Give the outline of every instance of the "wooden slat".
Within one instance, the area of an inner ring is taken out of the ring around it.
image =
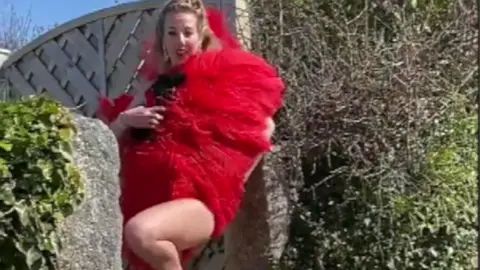
[[[138,66],[141,60],[139,56],[140,45],[138,40],[136,40],[133,36],[127,43],[120,59],[119,60],[122,64],[128,68],[128,69],[133,71],[131,74],[129,71],[130,78],[128,79],[131,79],[131,77]]]
[[[129,92],[135,92],[142,91],[144,88],[145,82],[138,77],[138,74],[137,77],[132,79],[130,86]]]
[[[120,32],[114,38],[110,43],[111,45],[107,47],[105,56],[107,60],[107,74],[111,73],[117,60],[125,45],[126,41],[131,34],[142,12],[138,11],[136,12],[127,14],[119,27],[120,27]]]
[[[85,35],[77,29],[76,29],[64,34],[68,41],[67,45],[64,50],[68,52],[72,56],[80,56],[79,62],[76,64],[77,68],[81,69],[87,80],[88,80],[94,85],[96,89],[101,87],[104,83],[104,76],[102,76],[105,72],[100,64],[104,54],[100,55],[99,53],[87,39]]]
[[[66,76],[70,82],[77,89],[81,91],[77,92],[86,100],[85,111],[91,114],[95,111],[98,103],[98,99],[99,93],[89,82],[79,70],[75,66],[65,53],[54,41],[50,41],[43,46],[46,54],[56,61],[55,62],[59,68],[66,70]]]
[[[106,51],[111,46],[113,41],[114,41],[116,36],[120,33],[121,29],[121,25],[124,17],[125,17],[125,13],[121,15],[117,16],[117,18],[109,31],[109,33],[105,35],[105,40],[104,40]],[[113,61],[116,59],[107,59],[107,57],[104,58],[108,61],[112,60]]]
[[[14,91],[20,92],[21,95],[31,95],[36,94],[36,93],[35,89],[31,86],[29,82],[27,82],[18,69],[14,66],[10,66],[6,71],[6,76],[12,85],[13,85]]]
[[[117,19],[117,15],[113,16],[105,17],[103,20],[103,31],[106,37],[107,36],[109,35],[112,28],[114,24]]]
[[[111,98],[125,92],[128,84],[129,84],[132,77],[135,71],[135,66],[131,65],[127,66],[120,62],[118,62],[114,71],[108,79],[108,90],[109,88],[108,94]]]
[[[122,61],[124,61],[126,65],[134,65],[137,67],[137,71],[133,75],[130,81],[125,90],[126,92],[137,91],[135,92],[141,91],[143,92],[145,88],[145,82],[140,83],[140,85],[136,85],[139,83],[137,76],[138,76],[138,70],[143,63],[143,59],[139,59],[139,53],[142,48],[142,44],[141,41],[151,38],[153,36],[155,28],[156,20],[160,12],[159,8],[154,10],[145,10],[142,14],[137,27],[134,32],[130,37],[129,44],[125,49],[122,56]],[[130,61],[127,59],[131,59]]]
[[[61,87],[70,95],[74,103],[77,104],[81,99],[82,93],[75,90],[69,87],[70,81],[67,75],[67,68],[75,65],[72,59],[68,58],[66,62],[62,62],[62,60],[65,61],[65,57],[61,57],[61,53],[57,55],[57,51],[63,51],[58,44],[53,41],[44,45],[44,53],[42,56],[42,61],[49,61],[54,67],[52,72],[58,80],[59,79]],[[59,49],[55,49],[56,46]]]
[[[107,95],[107,87],[106,78],[107,80],[106,71],[106,62],[104,57],[105,55],[105,34],[103,24],[104,26],[104,20],[97,20],[87,26],[89,30],[92,34],[96,36],[99,41],[98,48],[99,59],[99,63],[97,63],[98,67],[99,67],[97,75],[100,83],[98,91],[102,95]]]
[[[99,72],[101,67],[98,66],[100,56],[93,46],[87,41],[85,37],[78,29],[73,29],[75,30],[70,31],[65,34],[66,37],[72,44],[76,49],[76,52],[81,54],[84,59],[90,64],[92,69],[96,72]],[[103,58],[103,56],[100,57]]]
[[[32,79],[35,83],[34,87],[38,89],[41,88],[45,88],[47,93],[58,100],[66,106],[73,107],[76,105],[72,102],[72,98],[65,91],[60,85],[56,78],[48,71],[43,63],[36,57],[32,57],[29,62],[28,68],[34,75]]]
[[[133,34],[138,40],[144,40],[151,37],[154,34],[156,21],[159,13],[159,10],[154,10],[156,11],[151,12],[152,14],[148,11],[143,12],[141,16],[139,24],[136,30]]]

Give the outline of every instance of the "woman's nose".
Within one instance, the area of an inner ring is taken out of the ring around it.
[[[181,45],[185,45],[186,41],[186,39],[184,35],[183,34],[179,34],[178,37],[178,43]]]

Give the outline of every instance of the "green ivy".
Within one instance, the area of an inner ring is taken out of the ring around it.
[[[70,215],[83,198],[83,186],[79,172],[74,165],[72,158],[72,139],[76,131],[70,112],[58,103],[42,96],[24,98],[14,102],[0,102],[0,262],[0,269],[11,270],[28,270],[32,269],[45,270],[55,269],[56,261],[61,245],[57,232],[57,226],[66,216]]]
[[[457,270],[477,269],[476,260],[477,254],[477,184],[476,173],[477,169],[476,134],[478,127],[477,117],[454,105],[452,111],[433,133],[432,139],[429,144],[422,176],[414,192],[391,197],[396,220],[403,222],[401,237],[397,241],[404,244],[404,251],[401,257],[402,261],[391,261],[391,265],[408,264],[410,269],[434,269]]]
[[[408,181],[401,182],[394,176],[366,180],[353,177],[336,176],[308,192],[299,193],[299,205],[293,218],[289,244],[278,269],[285,270],[341,270],[345,269],[360,270],[470,270],[478,269],[477,254],[477,211],[478,189],[476,176],[477,166],[476,136],[478,131],[477,115],[465,105],[469,103],[465,95],[453,97],[449,108],[443,115],[442,120],[431,127],[429,135],[425,138],[426,150],[424,157],[415,161],[421,166],[419,171],[408,174]],[[315,174],[306,174],[313,170],[305,164],[305,185],[312,186],[332,170],[320,161]],[[338,169],[349,160],[331,159],[331,165]]]

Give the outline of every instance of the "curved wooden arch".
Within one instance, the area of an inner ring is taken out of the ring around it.
[[[163,1],[148,0],[140,2],[128,3],[94,12],[68,22],[40,36],[10,56],[2,67],[8,82],[13,89],[11,93],[13,97],[24,95],[46,93],[57,99],[68,107],[75,108],[81,113],[88,116],[93,116],[97,107],[99,95],[115,96],[122,92],[127,91],[126,87],[134,81],[135,68],[140,61],[138,57],[138,45],[151,32],[154,19]]]
[[[1,68],[7,80],[12,89],[10,99],[19,96],[46,93],[58,100],[65,105],[87,116],[94,116],[98,103],[98,98],[101,94],[113,98],[124,92],[140,90],[144,88],[136,76],[138,67],[141,61],[138,54],[140,43],[153,33],[153,28],[158,13],[165,0],[147,0],[123,4],[94,12],[65,23],[40,36],[22,48],[10,55]],[[211,0],[205,1],[207,5],[212,5],[222,8],[230,18],[235,15],[235,5],[237,0]],[[231,26],[235,27],[235,20],[230,20]]]
[[[7,66],[15,62],[28,53],[36,49],[46,42],[71,30],[104,18],[122,15],[120,14],[159,8],[164,1],[154,0],[148,0],[146,1],[126,3],[111,7],[102,9],[82,16],[62,24],[41,35],[10,55],[9,59],[4,64]]]

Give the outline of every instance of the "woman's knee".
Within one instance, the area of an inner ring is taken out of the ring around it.
[[[149,228],[147,224],[140,219],[133,217],[125,224],[124,229],[124,236],[125,240],[128,244],[130,246],[135,249],[146,249],[156,240],[156,236],[152,228]]]
[[[139,256],[160,262],[169,262],[178,256],[178,250],[175,244],[168,240],[159,239],[158,233],[153,227],[149,227],[145,222],[141,222],[141,220],[132,218],[125,226],[124,232],[126,241],[131,250]]]

